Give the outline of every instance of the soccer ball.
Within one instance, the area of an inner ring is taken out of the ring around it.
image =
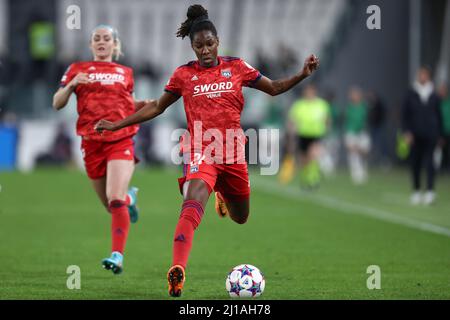
[[[225,287],[227,291],[231,297],[240,297],[247,298],[256,297],[260,296],[263,292],[265,287],[265,281],[264,276],[258,268],[252,265],[248,264],[243,264],[233,268],[229,273],[226,279]]]

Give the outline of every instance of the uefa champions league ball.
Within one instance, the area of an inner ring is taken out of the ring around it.
[[[243,264],[233,268],[229,273],[226,279],[226,284],[225,282],[226,289],[230,296],[233,297],[251,298],[260,296],[263,292],[265,287],[265,281],[264,276],[258,268],[252,265],[248,264]]]

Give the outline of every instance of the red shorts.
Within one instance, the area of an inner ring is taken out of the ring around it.
[[[105,142],[82,139],[81,148],[87,174],[91,179],[98,179],[103,177],[106,175],[107,163],[112,160],[134,160],[137,164],[138,160],[134,154],[134,142],[131,136],[117,141]]]
[[[204,181],[209,188],[209,193],[213,190],[221,193],[221,194],[226,201],[233,202],[240,202],[249,199],[250,195],[250,187],[247,164],[212,164],[203,163],[193,166],[186,164],[183,165],[183,177],[178,179],[179,183],[180,191],[183,195],[183,186],[185,182],[194,179],[200,179]]]

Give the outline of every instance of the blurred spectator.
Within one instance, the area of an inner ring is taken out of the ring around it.
[[[8,86],[10,85],[11,79],[9,79],[9,77],[7,63],[6,59],[4,57],[0,57],[0,117],[3,111],[5,110],[3,110],[6,103],[8,90]]]
[[[303,97],[296,101],[291,108],[288,115],[289,119],[288,127],[291,134],[294,137],[298,151],[298,161],[300,165],[300,176],[302,185],[308,188],[316,187],[320,184],[321,174],[318,160],[321,153],[321,140],[325,137],[330,120],[330,108],[328,103],[323,99],[317,96],[317,88],[313,85],[308,83],[303,92]]]
[[[272,63],[269,58],[265,55],[262,49],[257,49],[255,66],[261,73],[262,74],[266,76],[271,78],[273,77],[271,69],[272,69]]]
[[[384,103],[379,96],[379,95],[372,91],[367,94],[368,110],[368,124],[372,145],[372,149],[371,153],[374,164],[379,165],[384,163],[386,159],[387,148],[386,145],[386,108]]]
[[[43,79],[48,82],[55,82],[56,76],[55,71],[54,58],[56,49],[55,38],[55,27],[53,22],[47,21],[41,17],[37,16],[32,18],[32,20],[29,26],[28,34],[30,57],[32,62],[31,75],[32,80]]]
[[[154,126],[151,122],[147,122],[140,125],[140,128],[137,134],[136,139],[136,151],[138,158],[142,158],[146,165],[154,164],[159,165],[163,163],[157,156],[154,150]]]
[[[431,80],[431,70],[425,67],[421,67],[418,71],[416,80],[407,95],[405,99],[402,111],[402,130],[406,141],[411,148],[410,155],[411,170],[413,185],[413,193],[410,199],[412,204],[415,205],[422,203],[429,205],[433,203],[435,199],[434,185],[435,175],[435,167],[433,161],[433,155],[438,141],[442,134],[442,122],[440,108],[440,99],[434,90],[434,86]],[[426,191],[422,197],[421,190],[421,171],[424,166],[426,170],[427,180]]]
[[[18,128],[18,120],[16,115],[12,112],[0,112],[0,171],[7,170],[14,170],[16,164],[17,150],[17,145],[19,133]]]
[[[299,62],[297,56],[297,54],[293,49],[282,43],[281,43],[278,48],[278,55],[277,53],[278,64],[280,68],[282,75],[290,74],[291,72],[297,68],[299,68]]]
[[[370,138],[367,132],[367,128],[368,112],[366,103],[363,99],[363,93],[358,87],[352,87],[349,91],[349,103],[345,112],[345,146],[347,150],[347,158],[351,176],[352,179],[355,184],[365,183],[368,177],[367,157],[371,147],[371,143]]]
[[[281,105],[280,100],[275,97],[270,97],[270,95],[267,99],[267,106],[266,104],[267,109],[265,117],[262,124],[262,127],[267,128],[282,128],[284,120],[283,119],[283,110]]]
[[[322,171],[326,174],[330,174],[334,173],[338,163],[339,157],[340,141],[341,123],[341,116],[340,111],[335,101],[335,95],[334,91],[328,91],[325,95],[325,99],[328,103],[330,108],[330,122],[329,131],[325,140],[323,144],[324,146],[322,154],[320,158],[320,164]]]
[[[272,59],[266,54],[262,48],[258,48],[256,51],[255,63],[255,67],[264,75],[270,78],[279,78],[288,75],[294,70],[300,67],[298,57],[297,59],[297,54],[293,49],[282,43],[280,43],[277,49],[277,53],[276,57]]]
[[[36,159],[36,165],[53,165],[60,166],[67,165],[71,163],[73,159],[72,150],[72,145],[73,141],[67,131],[65,123],[60,123],[57,128],[57,131],[53,142],[50,149],[47,153],[40,154]]]
[[[2,110],[1,114],[0,112],[1,118],[1,122],[3,126],[8,127],[18,127],[19,125],[19,119],[16,113],[15,113],[11,111],[6,111]]]

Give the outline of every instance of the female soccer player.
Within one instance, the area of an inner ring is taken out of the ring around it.
[[[130,220],[135,223],[138,218],[138,211],[136,205],[137,188],[133,187],[128,190],[128,185],[133,174],[135,162],[133,137],[138,130],[138,126],[134,125],[115,132],[107,132],[100,134],[93,128],[95,123],[101,119],[106,117],[118,120],[125,118],[144,106],[147,101],[135,101],[132,96],[134,84],[132,69],[113,62],[113,58],[117,60],[121,54],[120,42],[117,31],[110,26],[100,25],[93,30],[90,45],[93,56],[93,61],[77,62],[70,65],[60,83],[61,87],[55,94],[53,100],[53,106],[57,111],[65,107],[72,93],[77,95],[77,109],[79,117],[77,123],[77,134],[82,137],[81,147],[87,173],[98,196],[112,216],[112,253],[110,257],[103,260],[102,264],[105,269],[110,270],[115,274],[121,273],[123,268],[123,255],[129,228]]]
[[[242,86],[252,87],[272,95],[278,95],[288,90],[310,75],[319,65],[318,59],[312,55],[306,60],[302,71],[292,77],[274,81],[263,76],[256,70],[241,59],[237,58],[218,56],[219,40],[215,26],[208,18],[207,12],[201,5],[191,5],[187,13],[188,18],[179,28],[177,36],[182,38],[189,36],[192,48],[198,60],[177,68],[165,88],[165,92],[158,100],[151,101],[133,115],[123,120],[112,122],[102,119],[96,126],[96,130],[116,130],[151,119],[159,115],[182,96],[188,123],[188,130],[190,137],[190,160],[184,166],[185,176],[180,179],[180,188],[183,192],[184,199],[179,220],[175,232],[173,247],[173,263],[167,274],[170,296],[180,296],[185,280],[185,269],[192,244],[194,232],[200,223],[210,194],[214,189],[216,198],[216,209],[221,216],[229,215],[231,219],[240,224],[246,223],[249,213],[249,201],[250,191],[247,167],[244,157],[244,136],[240,124],[240,116],[244,103],[242,92]],[[238,133],[237,143],[226,146],[225,136],[229,133]],[[212,141],[211,136],[215,136],[215,140],[209,144],[203,140]],[[211,152],[211,144],[217,147]]]

